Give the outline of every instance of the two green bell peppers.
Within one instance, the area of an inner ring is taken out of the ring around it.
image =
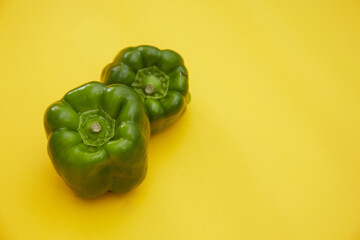
[[[190,99],[190,94],[188,90],[188,72],[180,55],[171,50],[163,50],[150,46],[138,46],[124,49],[115,57],[114,61],[104,68],[101,77],[102,82],[90,82],[70,91],[60,100],[49,106],[45,113],[44,120],[45,129],[48,139],[48,153],[57,172],[78,197],[93,198],[101,195],[109,191],[117,193],[126,193],[140,184],[145,177],[147,170],[147,147],[150,134],[157,132],[172,124],[182,116]]]
[[[130,86],[138,93],[142,100],[147,111],[151,126],[151,133],[155,133],[163,129],[172,124],[180,118],[184,112],[187,104],[190,100],[190,94],[188,91],[188,72],[185,66],[182,57],[177,53],[171,50],[159,50],[157,47],[141,45],[143,46],[130,47],[123,50],[114,58],[113,62],[107,65],[103,70],[101,76],[101,81],[106,84],[120,83]]]
[[[150,134],[150,124],[144,106],[139,96],[130,87],[120,84],[106,86],[99,82],[92,82],[81,86],[69,92],[59,101],[49,106],[44,117],[44,124],[48,140],[48,153],[57,172],[76,195],[86,198],[91,198],[99,196],[106,192],[124,193],[134,188],[142,182],[146,174],[147,168],[147,147]]]

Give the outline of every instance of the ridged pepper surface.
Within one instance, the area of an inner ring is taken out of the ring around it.
[[[117,193],[125,193],[139,185],[145,177],[147,169],[147,147],[150,134],[150,127],[144,106],[139,96],[129,86],[117,84],[107,86],[99,82],[90,82],[68,92],[62,99],[49,106],[45,113],[44,120],[45,129],[48,139],[48,153],[57,172],[76,195],[86,198],[91,198],[99,196],[109,191]]]
[[[151,132],[155,133],[167,127],[177,121],[183,114],[190,99],[190,95],[188,91],[188,72],[184,64],[182,57],[177,53],[171,50],[161,50],[152,46],[141,45],[136,47],[130,47],[123,50],[114,58],[113,62],[107,65],[103,70],[101,76],[101,81],[107,84],[120,83],[125,84],[133,88],[140,96],[144,104],[148,114],[151,126]]]

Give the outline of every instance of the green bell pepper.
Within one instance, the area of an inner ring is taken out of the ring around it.
[[[184,112],[190,100],[190,94],[188,91],[188,72],[185,66],[182,57],[177,53],[171,50],[160,50],[156,47],[142,45],[144,46],[131,47],[124,49],[114,58],[113,62],[107,65],[103,70],[101,76],[101,81],[106,84],[121,83],[132,87],[140,96],[143,101],[149,117],[151,126],[151,133],[157,132],[172,124],[180,118]]]
[[[145,177],[147,169],[147,145],[150,134],[150,125],[141,99],[130,87],[120,84],[106,86],[99,82],[90,82],[68,92],[62,99],[49,106],[45,113],[44,124],[48,140],[48,153],[57,172],[76,195],[86,198],[91,198],[99,196],[109,191],[117,193],[125,193],[139,185]]]

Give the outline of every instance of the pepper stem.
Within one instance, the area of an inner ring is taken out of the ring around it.
[[[99,133],[101,131],[102,127],[100,123],[98,122],[94,122],[91,126],[91,131],[94,133]]]
[[[151,84],[147,84],[145,89],[145,93],[150,95],[153,94],[155,89],[153,85]]]

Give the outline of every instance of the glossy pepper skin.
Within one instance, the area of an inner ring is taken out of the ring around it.
[[[61,100],[54,103],[47,108],[44,118],[44,124],[48,140],[48,153],[57,172],[71,189],[79,196],[85,198],[93,198],[101,195],[109,191],[117,193],[125,193],[139,185],[145,177],[147,169],[147,144],[150,134],[150,124],[140,97],[130,87],[120,84],[106,86],[99,82],[90,82],[68,92]]]
[[[106,84],[121,83],[130,86],[139,94],[143,101],[149,117],[151,126],[151,133],[155,133],[163,129],[172,124],[180,118],[186,109],[186,105],[190,102],[190,94],[188,91],[188,72],[185,66],[182,57],[177,53],[171,50],[159,50],[157,47],[143,45],[142,46],[130,47],[123,50],[114,58],[113,62],[107,65],[103,70],[101,76],[101,81]]]

